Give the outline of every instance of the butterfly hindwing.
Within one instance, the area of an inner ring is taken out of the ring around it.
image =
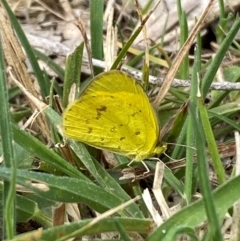
[[[72,138],[97,148],[107,150],[127,156],[133,156],[141,155],[145,156],[153,151],[158,141],[159,129],[158,121],[155,113],[147,96],[140,85],[131,77],[124,73],[116,70],[113,70],[99,75],[93,79],[79,98],[68,107],[64,114],[64,121],[63,123],[66,135]]]

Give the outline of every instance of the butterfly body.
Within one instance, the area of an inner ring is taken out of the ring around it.
[[[166,146],[157,146],[158,142],[160,128],[156,114],[147,96],[140,85],[130,76],[120,71],[114,70],[99,75],[94,78],[76,101],[69,105],[64,114],[63,119],[63,124],[66,135],[71,138],[82,142],[94,147],[127,156],[136,161],[141,161],[146,158],[165,151]]]

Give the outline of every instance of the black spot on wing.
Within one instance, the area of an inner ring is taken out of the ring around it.
[[[141,113],[142,111],[143,110],[140,110],[136,111],[130,115],[133,117],[136,115]]]
[[[101,118],[102,112],[106,112],[107,108],[106,106],[102,105],[100,107],[96,108],[97,114],[96,119],[99,120]]]
[[[106,112],[107,108],[106,106],[102,105],[100,107],[96,108],[97,112],[99,111],[100,112]]]
[[[89,127],[87,132],[88,134],[92,133],[93,128]]]

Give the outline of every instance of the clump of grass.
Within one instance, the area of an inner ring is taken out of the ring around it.
[[[225,147],[235,148],[233,131],[239,131],[239,108],[238,99],[239,91],[223,90],[213,90],[215,76],[227,52],[236,53],[239,46],[233,41],[240,26],[239,18],[233,19],[231,29],[224,25],[224,31],[216,32],[216,38],[220,46],[214,57],[203,66],[201,59],[201,37],[197,36],[197,44],[194,53],[194,61],[190,65],[189,56],[185,51],[184,61],[180,64],[178,59],[173,62],[167,78],[171,81],[173,77],[190,79],[189,88],[167,86],[167,95],[163,92],[164,98],[161,102],[155,101],[162,128],[162,140],[167,143],[176,143],[176,147],[169,146],[165,157],[161,156],[163,163],[163,180],[159,195],[162,195],[162,202],[159,202],[160,208],[167,207],[169,216],[162,210],[152,218],[146,206],[153,208],[143,201],[141,197],[145,186],[152,188],[153,180],[150,176],[141,181],[137,175],[129,179],[123,179],[121,170],[130,162],[126,157],[116,156],[117,168],[115,168],[101,156],[99,151],[72,140],[65,141],[61,124],[62,107],[66,108],[70,91],[73,85],[81,86],[80,78],[83,50],[83,43],[67,59],[65,72],[52,61],[31,48],[21,28],[6,2],[2,0],[17,36],[33,68],[35,77],[40,87],[40,96],[33,89],[30,83],[19,70],[26,67],[18,59],[20,67],[15,66],[8,74],[14,79],[28,99],[31,109],[38,108],[39,112],[36,120],[32,116],[32,121],[37,123],[32,133],[18,126],[20,122],[25,122],[29,115],[30,109],[23,106],[17,106],[10,101],[20,95],[20,88],[8,86],[8,80],[5,74],[4,57],[9,61],[6,45],[11,47],[13,42],[7,42],[7,33],[3,32],[1,48],[0,68],[1,128],[1,139],[4,162],[0,169],[3,182],[1,186],[2,200],[3,239],[12,240],[26,240],[31,238],[42,240],[65,240],[86,235],[100,237],[100,234],[107,233],[113,237],[128,240],[137,236],[147,240],[174,240],[181,235],[187,235],[194,240],[203,237],[208,240],[223,240],[227,230],[222,235],[221,230],[227,213],[234,219],[238,218],[237,209],[233,209],[235,203],[240,197],[238,168],[233,167],[229,174],[224,166],[221,158],[227,152],[219,144],[224,140]],[[103,51],[102,19],[103,13],[103,1],[91,1],[91,22],[92,56],[104,60]],[[65,84],[51,83],[46,75],[38,66],[37,58],[45,59]],[[19,235],[15,233],[17,222],[26,222],[32,219],[45,228]],[[118,66],[142,28],[138,28],[119,53],[112,66],[114,69]],[[226,81],[236,82],[239,80],[239,68],[235,66],[227,67],[223,71]],[[179,7],[179,15],[183,37],[181,43],[184,47],[188,36],[187,23],[184,13]],[[175,214],[163,201],[173,197],[174,193],[179,197],[179,209]],[[147,50],[135,58],[142,60],[144,56],[153,60],[157,58],[148,53],[159,50],[157,44],[154,49]],[[144,60],[144,70],[151,73],[156,64]],[[156,163],[148,160],[147,164],[154,174]],[[210,173],[216,176],[217,189],[210,179]],[[210,103],[205,103],[206,95],[211,95]],[[99,73],[102,69],[95,66],[92,71]],[[238,229],[232,225],[231,232],[239,233]],[[135,68],[125,63],[124,69]],[[196,200],[196,193],[203,198]],[[54,97],[54,93],[59,93],[59,98]],[[155,180],[154,187],[160,187]],[[219,22],[224,22],[223,14]],[[16,110],[12,114],[10,106]],[[49,143],[54,143],[53,147],[49,148]],[[156,222],[157,217],[164,220]],[[18,57],[11,53],[13,59]],[[183,158],[184,162],[176,161]],[[37,163],[37,169],[32,163]],[[158,195],[152,200],[158,200]]]

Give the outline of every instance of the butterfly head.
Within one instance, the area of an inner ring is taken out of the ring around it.
[[[167,144],[163,143],[160,147],[160,145],[155,147],[152,151],[145,153],[139,152],[133,159],[133,160],[138,162],[139,160],[139,162],[143,161],[143,160],[151,157],[155,155],[160,155],[160,154],[165,152],[167,148]]]
[[[155,154],[160,155],[160,154],[165,152],[167,149],[167,145],[168,144],[164,143],[160,146],[156,146],[154,150],[153,149],[153,154]]]

